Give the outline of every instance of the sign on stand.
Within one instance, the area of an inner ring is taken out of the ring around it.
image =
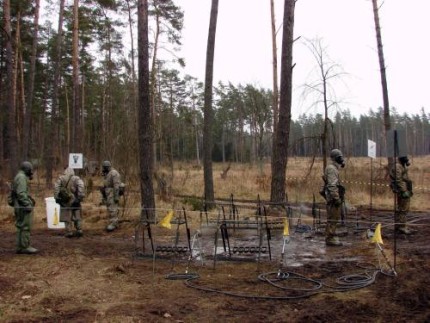
[[[374,159],[376,158],[376,143],[374,141],[368,140],[368,157],[370,157]]]
[[[83,154],[81,153],[70,153],[69,156],[69,167],[73,169],[82,169],[83,167]]]
[[[371,158],[370,163],[370,209],[370,220],[372,220],[372,216],[373,210],[372,211],[373,195],[373,159],[377,158],[376,157],[376,144],[374,141],[368,140],[368,156]]]

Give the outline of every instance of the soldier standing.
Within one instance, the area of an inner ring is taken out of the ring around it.
[[[31,163],[25,160],[21,165],[20,169],[14,179],[12,186],[13,202],[15,218],[15,225],[17,229],[17,247],[16,252],[19,254],[34,254],[39,251],[30,245],[30,234],[32,223],[33,209],[35,205],[34,199],[29,195],[29,189],[28,180],[31,180],[33,176],[33,167]]]
[[[85,196],[85,188],[83,180],[75,174],[73,168],[67,167],[54,184],[54,197],[57,203],[61,205],[60,212],[60,221],[65,223],[65,237],[71,238],[75,236],[79,237],[83,236],[81,211],[82,211],[81,203]],[[76,231],[73,233],[73,225]]]
[[[395,214],[395,230],[399,233],[408,235],[414,233],[407,227],[407,215],[409,211],[410,207],[410,200],[413,194],[412,182],[409,178],[408,173],[408,167],[411,165],[407,156],[398,157],[399,165],[394,164],[390,172],[390,177],[392,182],[391,187],[393,191],[396,195],[397,207]]]
[[[105,229],[109,232],[113,231],[118,228],[119,220],[119,210],[118,208],[120,193],[121,180],[119,172],[113,168],[110,161],[103,161],[102,166],[102,174],[104,178],[104,183],[102,190],[103,198],[106,204],[109,218],[109,223]]]
[[[345,189],[341,184],[339,178],[339,169],[345,167],[345,162],[342,153],[339,149],[333,149],[330,154],[331,162],[326,168],[324,173],[325,189],[325,193],[327,204],[327,223],[325,233],[325,241],[327,246],[340,246],[342,245],[336,233],[336,228],[341,216],[342,203],[344,202]]]

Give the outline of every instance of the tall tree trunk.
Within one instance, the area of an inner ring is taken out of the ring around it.
[[[31,55],[30,60],[30,66],[28,83],[27,98],[27,102],[24,117],[24,128],[25,130],[23,136],[23,158],[27,159],[29,155],[30,144],[31,122],[32,112],[34,93],[34,84],[36,68],[36,61],[38,41],[39,12],[40,6],[40,0],[35,0],[35,7],[33,28],[33,39]]]
[[[25,82],[24,80],[25,76],[23,59],[22,46],[20,35],[20,25],[18,22],[17,26],[16,49],[17,56],[16,73],[17,78],[16,83],[16,95],[15,93],[16,102],[15,104],[19,117],[17,121],[18,137],[18,142],[19,144],[21,139],[21,146],[22,148],[24,134],[31,131],[31,127],[25,127],[26,110],[25,97]],[[23,150],[18,152],[18,157],[22,157]]]
[[[130,34],[131,59],[132,81],[132,98],[133,106],[132,115],[135,116],[137,115],[137,87],[136,76],[135,59],[134,61],[135,55],[134,39],[133,26],[133,22],[131,9],[130,4],[130,0],[126,0],[127,4],[127,8]],[[133,129],[133,130],[137,130],[137,126],[135,122]]]
[[[11,31],[10,0],[4,0],[3,4],[4,26],[5,37],[6,65],[6,76],[5,89],[6,97],[5,104],[6,118],[5,122],[6,126],[5,147],[6,145],[6,158],[9,159],[9,172],[10,170],[9,178],[14,175],[18,168],[17,148],[16,117],[15,103],[13,88],[14,73],[13,68],[13,57]]]
[[[281,68],[280,103],[279,110],[279,120],[277,128],[274,155],[272,161],[272,167],[271,196],[271,201],[277,203],[281,203],[285,202],[286,194],[285,186],[289,136],[291,116],[292,88],[292,67],[293,40],[294,18],[295,0],[284,0],[283,32]]]
[[[278,106],[279,102],[278,97],[279,96],[278,91],[278,71],[277,53],[276,30],[276,26],[274,4],[274,0],[270,0],[271,16],[271,24],[272,46],[272,57],[273,63],[272,67],[273,73],[273,99],[272,97],[273,103],[273,126],[272,149],[272,159],[274,154],[274,150],[276,146],[275,143],[275,136],[277,131],[278,117]],[[271,165],[273,166],[273,162]],[[272,171],[273,174],[273,168]]]
[[[199,134],[197,122],[197,117],[198,116],[194,115],[194,119],[195,141],[196,153],[197,165],[200,165],[200,160],[199,143]],[[193,101],[193,111],[196,111],[196,109]]]
[[[203,139],[203,153],[204,175],[204,186],[205,200],[209,205],[213,204],[214,200],[213,169],[212,171],[212,152],[213,140],[212,136],[213,110],[212,108],[213,82],[214,56],[216,33],[218,10],[218,0],[212,0],[208,37],[206,57],[206,64],[204,94],[204,116]]]
[[[6,106],[4,103],[3,96],[4,93],[3,88],[3,83],[1,80],[3,80],[3,73],[2,69],[0,69],[0,106],[3,110],[3,111],[0,115],[0,166],[0,176],[6,177],[7,178],[4,173],[4,168],[5,162],[4,164],[5,152],[5,134],[4,132],[7,127],[6,127],[5,123],[6,117],[5,113],[7,113]],[[5,51],[0,51],[0,62],[4,62]]]
[[[388,89],[385,64],[383,48],[382,41],[381,31],[379,17],[379,11],[378,7],[377,0],[372,0],[373,9],[376,35],[378,53],[380,70],[381,82],[383,98],[383,111],[384,129],[386,134],[391,128]],[[392,158],[388,158],[388,162],[390,166],[393,161]],[[386,139],[386,136],[383,137]]]
[[[72,103],[73,107],[72,140],[71,149],[75,152],[81,152],[80,123],[80,100],[79,71],[79,30],[79,0],[74,0],[73,17],[73,39],[72,50],[73,82],[73,96]],[[67,152],[71,154],[71,151]]]
[[[22,96],[19,94],[23,94],[23,80],[22,57],[21,53],[22,49],[21,38],[20,39],[21,33],[21,13],[22,12],[18,11],[16,17],[15,38],[13,43],[15,49],[13,61],[14,63],[13,72],[14,70],[12,83],[13,85],[12,92],[13,92],[15,112],[16,116],[15,119],[17,131],[16,130],[17,138],[17,144],[20,149],[21,147],[21,135],[24,129],[23,128],[24,105],[21,103],[24,101]],[[19,148],[17,151],[17,158],[21,159],[22,152]]]
[[[158,4],[157,0],[154,0],[155,18],[155,27],[154,38],[153,53],[150,76],[150,88],[151,102],[153,122],[154,127],[157,126],[156,122],[156,118],[157,98],[158,100],[157,91],[157,77],[156,79],[157,71],[158,45],[159,41],[160,31],[160,17],[157,6]],[[157,141],[155,141],[153,145],[154,153],[153,151],[154,164],[154,168],[156,168],[157,154]],[[162,128],[161,123],[156,131],[158,139],[163,137],[162,132]],[[160,147],[160,156],[164,156],[161,150],[161,145]]]
[[[271,14],[271,24],[272,46],[272,58],[273,62],[272,66],[273,74],[273,124],[274,134],[276,133],[276,129],[278,121],[278,71],[277,73],[278,66],[277,57],[276,26],[274,6],[274,0],[270,0]]]
[[[142,212],[141,217],[148,216],[149,220],[155,220],[155,203],[153,185],[152,181],[154,164],[153,163],[153,128],[150,102],[149,71],[149,54],[148,50],[149,46],[148,31],[148,0],[138,0],[138,58],[139,80],[139,108],[138,112],[139,134],[140,179]],[[143,210],[147,210],[146,214]]]
[[[242,103],[241,102],[239,109],[238,122],[239,128],[238,143],[238,162],[244,162],[245,157],[244,130],[244,108]]]
[[[60,0],[57,38],[54,62],[54,76],[52,86],[52,97],[51,116],[48,122],[49,136],[49,140],[46,140],[46,152],[45,156],[46,172],[46,184],[47,188],[52,188],[53,176],[53,171],[56,164],[55,162],[56,158],[55,147],[60,145],[58,138],[60,137],[59,132],[59,93],[61,66],[60,61],[61,63],[62,41],[63,41],[62,34],[64,10],[64,6],[65,0]]]
[[[17,138],[16,142],[17,146],[17,157],[19,161],[21,157],[21,152],[19,148],[21,147],[21,134],[23,130],[23,125],[22,121],[23,117],[23,106],[20,102],[18,92],[18,86],[20,55],[20,51],[21,47],[20,38],[21,33],[20,29],[21,23],[21,13],[19,10],[16,15],[15,37],[13,41],[14,48],[13,59],[12,89],[13,95],[13,104],[15,111],[15,125],[17,130],[16,133]]]

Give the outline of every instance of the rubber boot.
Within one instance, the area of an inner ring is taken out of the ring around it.
[[[68,222],[65,222],[65,232],[64,236],[67,238],[71,238],[75,236],[74,235],[72,228],[72,224],[69,220]]]
[[[34,248],[30,246],[24,249],[18,249],[17,252],[19,254],[34,254],[38,253],[38,249]]]
[[[408,235],[410,235],[414,232],[408,228],[405,224],[402,224],[398,226],[396,230],[397,230],[398,233]]]
[[[410,230],[407,226],[406,214],[402,212],[400,212],[396,215],[395,219],[396,223],[395,227],[397,232],[401,234],[409,235],[412,234],[412,230]]]
[[[32,248],[33,249],[35,249],[30,246],[30,231],[28,230],[19,230],[18,237],[19,241],[18,244],[17,253],[31,253]],[[22,252],[25,250],[26,250],[28,249],[31,251],[27,252]]]
[[[343,245],[342,242],[340,242],[338,237],[336,236],[331,236],[333,237],[326,238],[326,246],[341,246]]]
[[[76,232],[76,236],[78,237],[82,237],[83,235],[83,231],[81,225],[81,221],[79,220],[77,220],[73,223],[75,224]]]
[[[110,223],[106,228],[106,231],[111,232],[115,230],[116,228],[117,230],[117,224],[114,222]]]

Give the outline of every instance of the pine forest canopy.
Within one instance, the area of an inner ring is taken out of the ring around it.
[[[0,7],[3,27],[10,21],[10,34],[5,27],[0,34],[2,46],[1,65],[0,102],[2,106],[0,140],[0,152],[3,160],[13,160],[10,142],[14,142],[18,148],[16,159],[28,158],[46,162],[51,158],[56,165],[63,165],[68,153],[78,148],[88,160],[114,159],[117,165],[138,164],[138,106],[137,35],[136,31],[137,13],[136,1],[90,0],[75,1],[79,3],[77,31],[74,35],[74,1],[42,1],[44,18],[36,20],[38,1],[22,0],[10,0],[10,8]],[[184,60],[177,54],[180,47],[184,13],[172,0],[149,1],[149,40],[150,94],[154,131],[155,161],[161,163],[176,160],[199,161],[202,155],[203,107],[204,81],[183,73]],[[213,150],[212,157],[214,161],[255,162],[271,156],[273,131],[273,91],[250,84],[231,84],[228,80],[214,85],[213,98]],[[367,156],[367,139],[375,141],[379,147],[378,154],[384,156],[386,150],[381,107],[355,118],[347,108],[331,111],[329,134],[329,146],[336,146],[349,156]],[[321,136],[324,119],[322,115],[305,114],[290,123],[289,156],[312,156],[321,154]],[[391,111],[392,128],[405,130],[411,155],[430,155],[430,115],[423,110],[419,115],[399,115],[393,107]],[[6,109],[13,102],[15,113],[12,124]],[[6,135],[11,127],[16,130],[16,138]],[[73,50],[77,51],[78,62],[74,59]],[[60,3],[64,3],[64,13],[60,9]],[[56,139],[51,151],[49,146]],[[6,17],[10,9],[10,20]],[[74,73],[77,66],[79,74]]]

